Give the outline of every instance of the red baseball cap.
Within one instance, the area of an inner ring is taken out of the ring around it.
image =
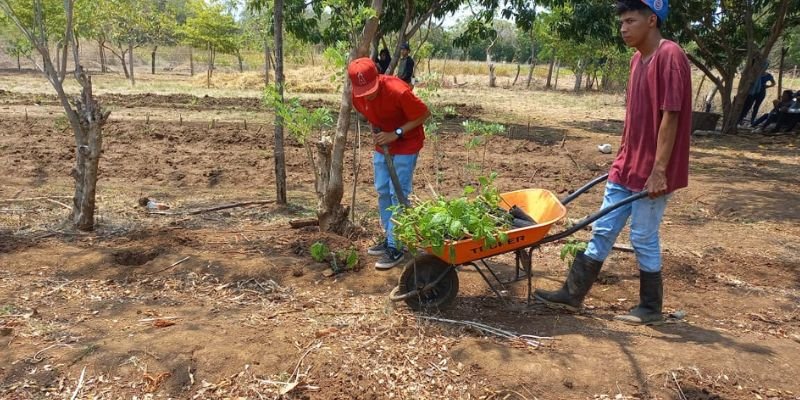
[[[362,97],[367,96],[376,92],[379,85],[379,74],[374,61],[366,57],[355,59],[348,65],[348,75],[352,85],[352,93],[354,97]]]

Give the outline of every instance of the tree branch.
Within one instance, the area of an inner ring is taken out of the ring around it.
[[[722,87],[722,81],[712,73],[712,71],[705,66],[702,61],[698,59],[693,55],[689,53],[686,53],[689,60],[699,68],[713,83],[719,87]]]

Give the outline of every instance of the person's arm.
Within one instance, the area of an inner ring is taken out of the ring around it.
[[[658,134],[656,153],[655,161],[650,175],[645,184],[645,190],[647,190],[650,198],[654,198],[659,197],[667,193],[668,186],[667,185],[666,172],[672,153],[677,133],[679,116],[679,112],[675,111],[663,111],[662,119]]]
[[[770,74],[768,77],[767,81],[765,84],[765,88],[770,88],[775,86],[776,84],[776,83],[773,76]]]
[[[399,139],[399,138],[395,132],[381,132],[375,136],[375,143],[379,146],[387,145]],[[417,127],[423,125],[426,121],[431,115],[429,110],[422,116],[414,120],[408,122],[399,127],[404,131],[402,132],[408,132]]]

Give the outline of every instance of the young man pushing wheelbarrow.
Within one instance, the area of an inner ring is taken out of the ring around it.
[[[677,44],[662,37],[659,28],[668,15],[668,0],[624,0],[618,2],[616,7],[620,20],[620,31],[625,44],[637,50],[632,59],[627,94],[626,115],[620,149],[611,167],[603,201],[603,209],[637,192],[646,191],[650,195],[609,213],[594,223],[592,238],[584,252],[577,255],[562,287],[555,291],[536,290],[533,296],[549,305],[577,311],[596,279],[601,268],[620,232],[630,219],[630,238],[640,270],[639,304],[628,313],[614,318],[627,323],[648,325],[662,322],[663,285],[659,229],[670,194],[688,185],[688,164],[692,112],[691,103],[691,72],[687,56]]]

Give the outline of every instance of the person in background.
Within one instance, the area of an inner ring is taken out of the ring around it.
[[[764,65],[765,70],[755,82],[754,82],[746,99],[744,107],[740,116],[739,123],[742,124],[748,113],[752,109],[750,123],[751,127],[755,122],[761,104],[766,96],[767,89],[776,85],[773,75],[766,71],[767,64]]]
[[[376,65],[380,74],[385,74],[391,62],[391,56],[389,51],[387,48],[383,48],[379,53],[378,57],[376,61]]]
[[[780,99],[773,101],[774,108],[767,114],[765,114],[758,118],[752,125],[756,129],[752,132],[760,133],[767,129],[769,125],[776,123],[780,113],[787,111],[792,102],[793,93],[792,90],[784,90]]]
[[[414,61],[410,55],[410,47],[408,43],[404,43],[401,47],[400,54],[400,59],[397,66],[397,71],[396,76],[405,82],[413,88],[414,84],[413,80],[414,76],[414,70],[415,66]]]

